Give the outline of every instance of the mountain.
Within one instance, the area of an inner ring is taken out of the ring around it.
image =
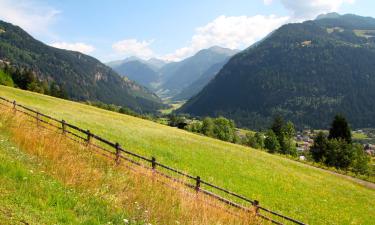
[[[201,50],[193,56],[179,62],[170,63],[161,68],[160,72],[162,76],[161,86],[158,88],[165,92],[163,97],[174,97],[190,85],[201,77],[212,65],[222,62],[228,59],[238,51],[225,48],[215,46],[208,49]]]
[[[80,101],[100,101],[109,104],[114,104],[128,107],[139,112],[148,112],[156,110],[163,106],[159,98],[148,90],[129,80],[121,77],[111,69],[96,59],[78,52],[71,51],[54,48],[36,40],[22,29],[9,23],[0,21],[0,59],[9,62],[17,68],[30,69],[35,73],[40,81],[45,81],[49,83],[56,83],[58,86],[66,91],[68,98]]]
[[[222,67],[226,61],[238,51],[215,46],[208,49],[204,49],[200,51],[193,56],[178,62],[169,62],[154,58],[148,60],[144,60],[136,57],[130,57],[123,60],[115,61],[106,64],[110,66],[121,75],[124,75],[135,81],[156,92],[160,96],[164,98],[172,98],[175,100],[186,100],[199,92],[212,78],[217,73],[220,68],[215,68],[218,67]]]
[[[157,58],[151,58],[147,60],[146,59],[147,64],[152,67],[158,69],[159,69],[166,65],[167,63],[168,65],[168,62]]]
[[[135,56],[131,56],[131,57],[126,58],[122,60],[111,61],[105,64],[108,66],[114,69],[115,68],[119,66],[121,66],[121,64],[122,64],[133,61],[138,61],[143,62],[143,60]]]
[[[228,59],[225,60],[219,63],[217,63],[213,65],[207,70],[195,81],[181,91],[180,93],[173,97],[174,100],[179,101],[185,100],[189,99],[200,92],[216,75],[220,70],[228,61]]]
[[[127,77],[131,80],[133,80],[142,85],[146,87],[151,89],[153,83],[158,81],[159,77],[159,74],[149,66],[139,60],[131,60],[133,61],[122,62],[122,63],[118,65],[113,67],[116,72],[123,76]]]
[[[336,16],[321,16],[316,20],[284,25],[275,31],[271,35],[256,46],[247,49],[232,57],[219,73],[201,92],[186,103],[179,111],[198,116],[212,116],[223,115],[235,120],[239,126],[254,128],[265,128],[273,116],[279,114],[292,121],[299,127],[326,128],[333,117],[336,113],[344,114],[348,119],[353,127],[375,127],[375,19],[348,14]]]

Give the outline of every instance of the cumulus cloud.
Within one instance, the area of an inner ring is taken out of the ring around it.
[[[112,45],[112,47],[115,51],[118,54],[122,56],[131,56],[129,55],[135,56],[146,59],[154,56],[154,53],[150,47],[150,46],[153,42],[152,40],[148,41],[139,41],[136,39],[126,39],[117,42]]]
[[[342,5],[347,4],[351,4],[355,2],[355,0],[279,0],[284,7],[291,12],[294,19],[299,20],[310,19],[314,18],[318,15],[324,13],[339,11]],[[264,3],[267,5],[271,4],[274,0],[264,0]]]
[[[50,44],[50,45],[57,48],[69,50],[76,51],[86,54],[92,53],[95,49],[93,46],[83,43],[79,42],[75,43],[59,42],[57,42]]]
[[[198,27],[188,46],[178,49],[174,52],[166,55],[162,58],[173,61],[178,61],[191,55],[202,49],[216,45],[227,48],[236,49],[246,47],[250,45],[264,37],[272,31],[286,22],[290,18],[286,17],[280,17],[272,15],[268,16],[261,15],[251,16],[225,16],[223,15],[216,18],[216,19],[202,27]]]
[[[49,34],[48,27],[55,21],[56,17],[60,12],[60,11],[45,5],[38,4],[32,1],[20,0],[0,0],[0,19],[13,24],[17,25],[21,27],[27,31],[33,34]]]

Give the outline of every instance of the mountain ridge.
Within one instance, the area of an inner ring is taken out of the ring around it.
[[[14,66],[18,68],[25,68],[33,70],[36,74],[39,80],[50,82],[54,82],[67,92],[68,98],[79,101],[100,101],[109,104],[114,104],[128,107],[139,112],[144,111],[148,112],[157,110],[163,106],[160,99],[155,95],[146,89],[129,80],[122,78],[110,68],[103,64],[98,60],[92,57],[79,52],[60,49],[49,46],[35,39],[21,28],[6,22],[0,20],[0,27],[4,32],[0,32],[0,59],[10,62]]]
[[[371,18],[352,15],[343,15],[337,18],[328,18],[284,25],[275,31],[266,39],[253,48],[249,48],[232,57],[215,78],[197,95],[188,101],[179,111],[197,116],[214,116],[223,115],[233,119],[241,126],[258,129],[265,128],[276,114],[291,120],[299,127],[326,128],[334,114],[339,113],[345,114],[352,123],[353,127],[360,127],[375,126],[375,106],[375,67],[372,62],[375,58],[375,39],[373,35],[375,31],[375,19]],[[360,30],[366,28],[372,32]]]

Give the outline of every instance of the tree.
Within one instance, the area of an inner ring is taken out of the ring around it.
[[[295,128],[293,123],[290,121],[288,121],[282,128],[282,133],[283,133],[285,137],[290,138],[288,139],[294,138],[294,137],[296,134]]]
[[[347,122],[345,117],[341,115],[337,115],[335,116],[330,129],[328,139],[342,139],[346,141],[348,143],[352,143],[351,130],[348,123]]]
[[[297,152],[294,140],[295,132],[294,124],[290,121],[289,120],[286,124],[281,116],[276,116],[272,124],[271,129],[276,136],[280,147],[277,151],[283,154],[297,155]]]
[[[263,149],[264,147],[264,135],[262,133],[258,132],[254,134],[253,134],[249,132],[246,135],[245,144],[253,148],[259,149]]]
[[[327,143],[325,164],[329,166],[333,166],[337,168],[344,169],[348,169],[354,159],[354,153],[352,145],[347,143],[344,139],[329,139]]]
[[[235,139],[235,126],[234,122],[223,117],[219,117],[213,120],[214,124],[214,127],[213,132],[215,137],[221,140],[226,141],[233,142]]]
[[[213,118],[207,117],[205,118],[204,119],[202,123],[202,127],[201,132],[205,135],[210,137],[214,137],[213,128],[214,130],[214,123],[212,119]]]
[[[287,123],[282,126],[281,131],[282,129],[280,136],[278,136],[279,144],[280,142],[280,152],[283,154],[289,154],[295,156],[297,155],[297,152],[295,142],[294,140],[295,132],[294,124],[290,121],[287,122]]]
[[[277,137],[273,130],[269,130],[268,132],[267,130],[265,141],[264,140],[265,147],[270,153],[274,153],[279,151],[280,149],[280,145]]]
[[[284,119],[280,116],[279,115],[275,117],[272,124],[271,129],[277,137],[281,137],[282,135],[284,124]]]
[[[283,140],[280,144],[280,148],[279,152],[283,154],[289,154],[287,155],[297,156],[297,150],[295,142],[293,139],[294,138],[288,138],[286,135],[285,137],[284,135]]]
[[[354,156],[354,160],[353,160],[351,165],[353,172],[363,174],[369,174],[370,170],[370,158],[365,152],[362,146],[358,144],[354,144],[356,145],[353,145]]]
[[[314,161],[318,162],[322,162],[325,157],[326,157],[327,139],[326,135],[321,131],[315,136],[313,145],[311,146],[310,151],[312,157]]]
[[[202,123],[197,121],[191,123],[187,126],[187,130],[191,132],[198,133],[202,131]]]

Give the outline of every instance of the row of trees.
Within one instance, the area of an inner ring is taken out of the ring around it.
[[[213,118],[207,117],[205,117],[202,122],[198,121],[193,122],[186,126],[186,129],[192,132],[199,133],[206,135],[206,136],[218,139],[225,141],[234,143],[238,143],[239,142],[239,138],[237,134],[236,133],[236,127],[234,121],[223,117]]]
[[[334,119],[331,126],[328,137],[324,132],[319,132],[314,139],[314,143],[309,150],[313,160],[316,162],[322,163],[328,166],[335,167],[335,168],[348,170],[349,169],[356,173],[367,174],[370,172],[370,157],[366,154],[362,145],[352,143],[351,130],[345,118],[340,115],[336,115]]]
[[[30,69],[18,68],[6,64],[0,68],[1,74],[0,84],[8,86],[16,87],[21,89],[49,95],[62,98],[67,98],[66,92],[58,85],[53,81],[48,83],[46,80],[42,81],[39,80],[34,72]]]
[[[253,134],[249,133],[246,135],[246,139],[245,144],[246,144],[254,148],[261,149],[265,148],[268,152],[272,153],[276,153],[285,154],[296,156],[297,154],[296,148],[296,144],[294,140],[295,134],[295,130],[294,125],[291,121],[285,122],[282,117],[276,116],[271,126],[265,133],[259,132]]]

